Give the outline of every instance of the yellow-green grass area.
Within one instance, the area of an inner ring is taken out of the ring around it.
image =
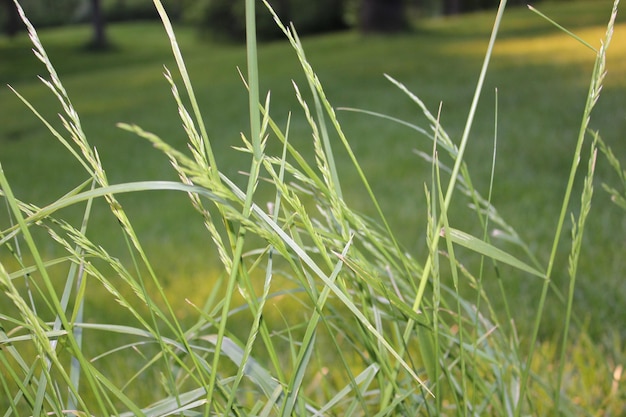
[[[427,124],[418,107],[384,77],[385,73],[405,84],[436,114],[441,102],[441,122],[457,142],[462,132],[493,22],[493,12],[416,22],[415,32],[389,37],[365,36],[352,31],[303,39],[304,48],[338,114],[344,130],[398,238],[415,259],[425,259],[426,207],[423,185],[430,181],[431,164],[416,153],[432,151],[432,142],[406,126],[340,108],[355,108],[382,113],[427,128]],[[472,132],[466,159],[477,189],[487,195],[494,147],[494,127],[497,113],[497,148],[492,202],[503,217],[516,228],[542,263],[548,258],[573,153],[595,54],[525,8],[511,8],[506,12]],[[108,26],[115,49],[100,55],[80,49],[90,35],[89,27],[76,26],[41,31],[40,36],[83,122],[83,128],[97,149],[111,183],[176,178],[166,158],[148,143],[115,127],[118,122],[136,123],[182,149],[186,140],[169,87],[163,76],[163,66],[175,67],[166,35],[158,23],[134,23]],[[46,71],[32,54],[29,39],[23,34],[15,39],[0,38],[0,161],[18,199],[43,206],[83,182],[89,177],[8,87],[9,83],[60,130],[58,102],[36,77]],[[182,318],[196,313],[186,299],[201,306],[221,272],[217,256],[200,218],[182,193],[122,195],[119,200],[124,204],[169,297]],[[626,218],[601,189],[600,182],[614,182],[614,175],[599,155],[596,193],[583,249],[575,297],[574,313],[599,345],[612,346],[615,355],[623,354],[623,347],[611,344],[614,333],[626,338],[625,279]],[[245,183],[250,157],[232,148],[241,145],[240,132],[248,130],[247,93],[236,68],[246,69],[244,46],[215,44],[198,37],[195,28],[177,27],[177,35],[222,172]],[[261,90],[271,92],[271,114],[282,127],[292,111],[289,140],[300,149],[310,149],[309,159],[314,157],[310,134],[294,93],[292,80],[305,90],[306,82],[293,52],[285,41],[259,45]],[[590,123],[623,161],[626,155],[626,25],[619,19],[609,54],[606,86]],[[603,35],[611,4],[606,1],[547,3],[541,10],[597,48]],[[509,302],[520,327],[531,326],[542,282],[506,268],[502,276],[506,287],[518,296]],[[97,202],[87,235],[125,262],[131,262],[119,226],[104,203]],[[336,156],[347,202],[369,216],[376,213],[350,166],[348,156],[339,150]],[[450,222],[459,229],[482,233],[459,194],[450,212]],[[548,340],[561,329],[562,304],[549,299],[542,334]],[[555,285],[566,292],[568,246],[563,245],[554,270]],[[115,306],[101,305],[95,296],[85,313],[89,320],[117,314]],[[274,199],[261,184],[259,201]],[[7,210],[1,210],[0,227],[9,225]],[[268,153],[279,153],[279,143],[268,143]],[[63,214],[78,219],[81,213],[76,207]],[[52,246],[39,248],[43,252],[56,250]],[[10,265],[10,253],[0,255]]]

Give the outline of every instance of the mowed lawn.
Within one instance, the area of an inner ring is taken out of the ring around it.
[[[493,202],[507,222],[517,229],[541,262],[547,261],[571,162],[595,54],[525,8],[512,8],[506,13],[472,132],[467,159],[475,186],[487,196],[494,148],[495,113],[497,109],[497,146]],[[353,31],[303,39],[304,47],[334,107],[358,108],[382,113],[428,128],[425,118],[411,100],[384,78],[385,73],[403,83],[436,114],[441,103],[441,124],[457,142],[464,126],[493,22],[494,12],[416,22],[415,32],[391,37],[365,37]],[[111,183],[176,178],[166,158],[144,141],[115,127],[117,122],[137,123],[182,150],[186,138],[168,85],[163,76],[164,65],[175,71],[167,39],[159,23],[112,24],[108,30],[116,49],[101,55],[80,50],[91,34],[88,27],[77,26],[41,31],[40,36],[80,115],[89,140],[97,148]],[[26,34],[13,40],[0,37],[0,162],[18,198],[42,206],[84,182],[89,176],[6,85],[10,84],[61,130],[57,116],[61,109],[54,96],[36,78],[47,71],[32,55]],[[394,230],[406,249],[418,259],[425,259],[426,208],[423,185],[430,182],[431,165],[416,154],[415,150],[430,152],[433,144],[414,130],[381,118],[339,110],[339,120]],[[184,195],[146,193],[121,197],[171,297],[180,300],[181,315],[188,314],[183,301],[186,297],[198,302],[208,293],[212,276],[221,272],[207,232]],[[589,332],[601,340],[614,330],[626,338],[626,283],[626,214],[611,203],[600,183],[617,183],[603,156],[599,154],[596,192],[579,271],[574,313],[583,321],[589,320]],[[246,91],[236,68],[246,69],[244,46],[216,44],[200,37],[194,28],[178,27],[177,34],[222,172],[244,182],[250,157],[232,148],[241,145],[240,133],[249,131]],[[271,113],[279,125],[284,126],[291,111],[290,141],[305,150],[312,139],[294,93],[292,80],[304,91],[308,89],[295,55],[286,42],[273,42],[259,46],[261,88],[271,92]],[[622,160],[626,160],[626,24],[618,23],[611,46],[604,90],[591,124]],[[541,10],[597,48],[612,6],[608,0],[544,5]],[[117,256],[126,259],[121,230],[102,204],[92,218],[89,235]],[[373,207],[357,179],[348,157],[337,144],[337,158],[348,204],[374,216]],[[515,315],[521,321],[534,313],[541,286],[540,281],[519,274],[505,277],[505,285],[519,289]],[[474,234],[481,232],[463,198],[454,202],[451,224]],[[567,281],[568,228],[553,279],[564,291]],[[559,328],[562,306],[551,298],[544,335]],[[9,221],[5,209],[0,212],[0,227],[5,228]],[[271,137],[268,152],[279,152],[279,144]],[[81,211],[75,208],[63,214],[78,220]],[[274,199],[261,190],[256,202]]]

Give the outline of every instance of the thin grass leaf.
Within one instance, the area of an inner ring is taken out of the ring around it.
[[[284,391],[282,385],[277,385],[275,390],[268,399],[261,412],[258,417],[270,417],[271,413],[276,407],[280,398],[284,395]]]
[[[253,197],[257,185],[262,163],[261,126],[260,115],[258,107],[259,101],[258,62],[257,63],[256,44],[255,6],[254,0],[246,0],[245,6],[246,26],[246,45],[248,70],[250,133],[254,151],[243,205],[242,217],[247,220],[250,216],[253,203]],[[239,229],[231,242],[234,247],[232,258],[232,267],[227,285],[221,317],[215,347],[217,353],[213,360],[212,368],[217,369],[228,317],[231,302],[240,268],[245,268],[240,264],[247,230],[241,223]],[[213,372],[210,376],[208,389],[209,393],[209,404],[212,405],[212,393],[216,384],[217,373]],[[231,395],[227,407],[230,408],[235,396]]]
[[[449,236],[450,227],[443,194],[440,173],[438,169],[438,164],[434,163],[436,183],[438,192],[439,206],[441,209],[439,218],[442,224],[442,231],[444,235],[452,278],[455,293],[459,296],[459,285],[458,268],[452,239]],[[467,385],[465,349],[459,349],[458,358],[460,364],[461,372],[459,388],[457,392],[465,393],[469,392]],[[457,296],[456,324],[458,327],[458,342],[461,347],[464,343],[464,324],[462,318],[460,302]],[[463,400],[464,396],[454,395],[454,400],[461,415],[467,415],[467,402]],[[442,412],[438,403],[438,412]],[[435,158],[438,158],[435,152]]]
[[[18,336],[13,336],[9,337],[5,335],[0,340],[0,344],[4,345],[5,344],[7,345],[19,342],[28,341],[34,341],[35,335],[31,334],[22,335]],[[56,340],[63,336],[67,336],[68,332],[65,330],[46,330],[41,333],[45,338],[51,341]]]
[[[514,267],[518,269],[538,277],[545,278],[545,273],[538,270],[525,263],[506,252],[484,241],[459,230],[452,228],[446,230],[442,229],[441,234],[442,237],[449,238],[452,242],[495,260]]]
[[[431,140],[436,141],[435,136],[441,134],[439,130],[435,128],[435,135],[432,134],[425,129],[417,125],[395,117],[378,112],[368,110],[345,107],[338,107],[337,111],[345,111],[359,113],[391,121],[397,124],[405,126],[425,136]],[[457,150],[455,149],[454,145],[440,139],[437,144],[451,154],[456,154]],[[412,94],[408,89],[402,88],[405,93],[409,94],[421,103],[421,100]],[[423,109],[427,109],[425,105]],[[391,82],[395,82],[395,80]]]
[[[259,77],[257,51],[256,29],[255,0],[246,0],[245,8],[246,30],[246,50],[247,62],[249,110],[250,124],[250,136],[252,141],[254,153],[254,160],[260,162],[262,157],[261,134],[261,122],[259,108]]]
[[[582,44],[588,48],[592,51],[597,54],[598,52],[594,47],[572,32],[541,12],[530,4],[527,5],[529,10],[538,15],[544,19],[549,22],[557,28]]]
[[[295,371],[289,382],[287,394],[282,408],[280,414],[281,416],[286,417],[291,415],[299,398],[299,392],[306,373],[306,369],[311,358],[315,341],[315,334],[313,334],[301,345],[296,365]]]

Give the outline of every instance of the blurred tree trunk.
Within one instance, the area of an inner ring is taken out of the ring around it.
[[[405,30],[409,27],[407,18],[405,12],[405,7],[404,0],[362,0],[360,14],[360,28],[365,32],[396,32]]]
[[[101,4],[101,0],[91,0],[91,10],[93,30],[93,37],[89,47],[96,50],[102,50],[106,49],[110,46],[106,34],[106,27],[104,16],[102,10]]]
[[[10,37],[14,37],[18,32],[20,28],[20,24],[21,20],[16,7],[13,0],[1,0],[2,6],[5,9],[7,18],[6,17],[6,22],[5,31],[6,35]]]

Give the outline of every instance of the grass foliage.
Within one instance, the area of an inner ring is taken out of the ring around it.
[[[589,125],[602,88],[618,2],[613,5],[602,44],[590,47],[596,56],[577,141],[547,262],[540,258],[493,206],[490,187],[483,193],[474,186],[465,155],[505,4],[499,9],[460,141],[455,142],[443,126],[441,108],[434,113],[400,81],[387,78],[424,112],[428,129],[395,119],[428,137],[431,147],[420,154],[430,162],[430,175],[424,179],[426,256],[413,257],[399,242],[368,179],[369,171],[361,165],[294,28],[277,21],[298,57],[305,82],[293,82],[296,100],[307,123],[315,154],[309,155],[292,138],[291,118],[274,119],[272,95],[261,96],[254,24],[255,0],[246,0],[247,70],[240,74],[249,94],[246,127],[237,149],[249,159],[244,181],[229,174],[214,151],[177,37],[159,0],[154,1],[173,51],[175,70],[164,70],[187,139],[185,147],[176,147],[136,124],[119,124],[120,128],[141,137],[167,156],[176,178],[133,182],[112,182],[34,28],[27,23],[35,54],[48,71],[41,79],[61,105],[63,130],[58,130],[18,92],[14,91],[85,170],[79,184],[51,203],[41,207],[18,198],[0,166],[1,196],[11,223],[1,231],[0,243],[7,256],[0,265],[3,307],[0,317],[0,374],[4,415],[236,415],[240,416],[301,415],[381,416],[392,415],[619,415],[626,412],[621,363],[613,361],[624,351],[616,335],[611,355],[589,339],[573,312],[577,274],[590,212],[599,148],[613,166],[625,191],[626,177],[619,160]],[[181,320],[175,284],[162,280],[126,211],[124,197],[131,194],[147,200],[152,193],[177,193],[186,195],[220,259],[220,273],[197,283],[201,301],[187,300],[191,314]],[[518,328],[516,310],[502,275],[538,276],[539,293],[533,322]],[[124,237],[127,255],[111,254],[91,232],[94,207],[104,201]],[[372,209],[371,217],[360,214],[345,196],[344,167],[336,162],[338,150],[346,156]],[[562,302],[558,341],[539,338],[549,293]],[[470,199],[476,229],[460,230],[453,214],[457,199]],[[101,297],[109,310],[89,320],[84,317],[90,297]],[[552,283],[556,267],[566,269],[568,286],[563,290]],[[496,121],[490,167],[492,183],[496,172],[498,126]],[[626,192],[606,185],[615,202],[626,210]],[[568,243],[566,265],[556,262]],[[565,230],[572,230],[566,244],[562,238]],[[487,291],[485,281],[498,283]]]

